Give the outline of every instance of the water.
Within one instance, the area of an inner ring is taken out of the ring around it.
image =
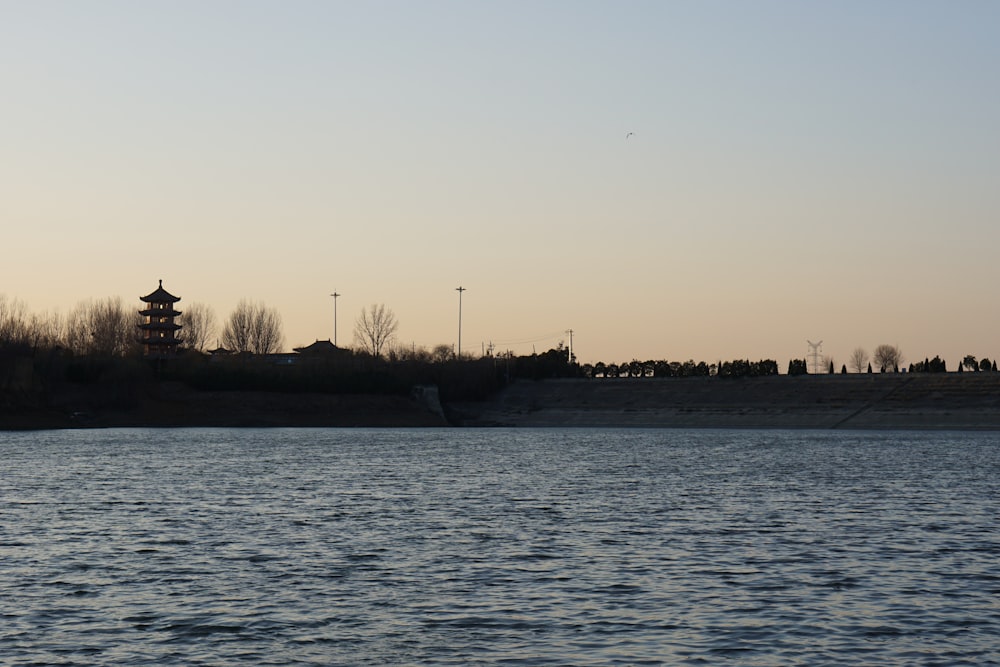
[[[189,430],[115,430],[0,434],[0,663],[7,665],[545,665],[1000,665],[1000,434],[627,430]]]

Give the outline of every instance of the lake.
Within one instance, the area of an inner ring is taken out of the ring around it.
[[[1000,433],[542,429],[123,429],[0,433],[0,663],[11,665],[975,665],[1000,664]]]

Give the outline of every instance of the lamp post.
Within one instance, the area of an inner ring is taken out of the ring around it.
[[[335,291],[335,292],[330,295],[334,300],[334,334],[333,341],[335,348],[337,345],[337,298],[342,295]]]
[[[461,334],[462,312],[462,294],[466,288],[460,286],[455,289],[459,292],[459,310],[458,331],[457,358],[459,361],[461,358]]]

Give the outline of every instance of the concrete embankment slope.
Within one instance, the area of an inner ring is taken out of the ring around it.
[[[451,423],[468,426],[581,427],[595,426],[704,428],[925,429],[1000,430],[1000,373],[952,373],[944,374],[874,374],[747,378],[667,378],[522,381],[513,383],[491,402],[449,405]]]

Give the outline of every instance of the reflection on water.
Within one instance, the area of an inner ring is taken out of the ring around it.
[[[501,664],[978,665],[1000,663],[1000,539],[997,532],[1000,437],[990,434],[628,430],[123,430],[0,434],[0,654],[5,664],[349,665],[422,664]]]

